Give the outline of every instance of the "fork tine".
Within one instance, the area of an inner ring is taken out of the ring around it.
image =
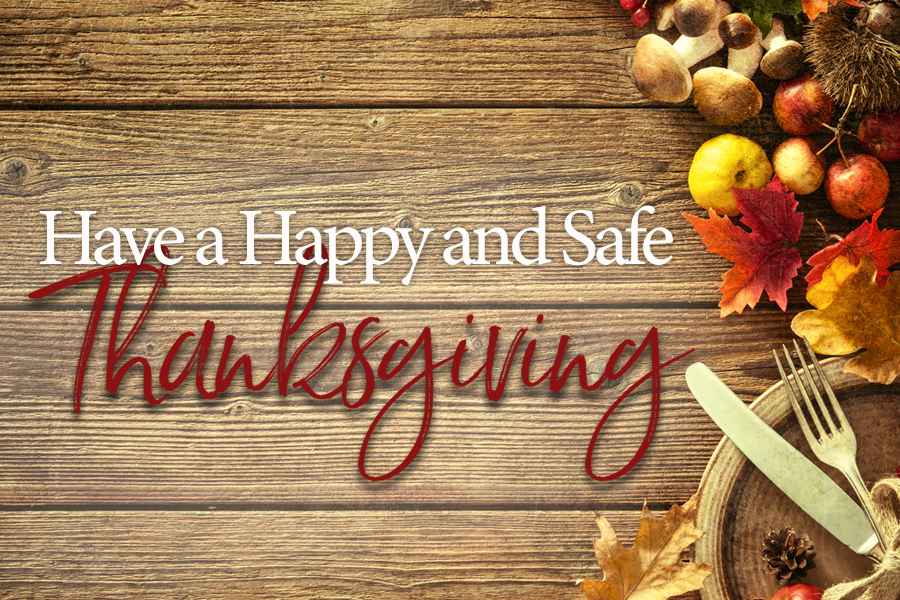
[[[786,345],[781,345],[794,379],[795,384],[799,390],[803,398],[809,414],[813,420],[818,434],[817,439],[825,439],[826,435],[823,426],[808,394],[803,380],[795,367],[792,357]]]
[[[858,497],[882,547],[887,549],[885,533],[880,526],[871,503],[869,492],[860,474],[856,463],[857,447],[855,436],[819,363],[808,341],[804,337],[809,359],[819,379],[817,383],[796,340],[794,346],[803,369],[803,378],[798,371],[785,344],[781,346],[787,360],[797,389],[803,397],[808,411],[808,417],[803,411],[793,387],[789,381],[777,350],[772,350],[787,395],[800,426],[814,454],[823,462],[841,471],[847,478]],[[806,386],[811,387],[820,408],[832,430],[827,434],[823,433],[822,423],[807,392]],[[831,413],[827,409],[819,389],[820,384],[828,396],[833,412],[841,423],[841,429],[835,428]],[[809,417],[813,420],[819,433],[818,439],[812,432]]]
[[[818,405],[829,427],[827,434],[832,437],[837,430],[831,415],[819,391],[818,386],[804,359],[803,354],[796,339],[792,341],[809,385],[812,389]],[[814,410],[809,405],[810,411]]]
[[[811,430],[799,404],[798,400],[788,379],[776,349],[773,349],[773,353],[778,370],[781,376],[784,388],[792,406],[799,424],[807,441],[814,450],[818,444],[818,440]],[[787,349],[783,346],[786,357],[793,371],[793,365],[787,352]],[[799,384],[795,371],[795,382]],[[802,384],[800,388],[802,391]]]
[[[829,400],[834,413],[837,417],[840,423],[841,429],[848,429],[848,422],[844,413],[838,402],[836,397],[830,384],[826,378],[815,354],[806,336],[802,336],[812,364],[816,371],[818,377]]]

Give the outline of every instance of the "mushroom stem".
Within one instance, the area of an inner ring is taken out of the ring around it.
[[[766,37],[761,41],[762,45],[766,51],[770,51],[782,46],[788,41],[785,35],[783,24],[779,19],[773,18],[773,23],[772,28]]]
[[[763,55],[763,48],[760,43],[761,39],[757,34],[757,40],[747,48],[741,49],[729,49],[728,54],[727,68],[740,74],[749,79],[756,73]]]
[[[784,24],[777,19],[772,19],[772,29],[769,30],[769,35],[763,38],[762,45],[768,51],[784,45],[787,39],[784,35]]]
[[[675,0],[663,0],[665,1],[655,3],[655,18],[657,30],[664,31],[672,27],[675,23],[674,16],[674,12]]]
[[[698,37],[692,38],[685,36],[679,37],[673,44],[674,49],[682,58],[687,68],[718,52],[724,45],[718,33],[718,23],[732,11],[729,5],[721,0],[716,0],[716,17],[712,27],[705,33]]]

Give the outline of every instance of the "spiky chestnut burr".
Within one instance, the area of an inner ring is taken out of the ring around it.
[[[845,4],[835,10],[820,15],[809,25],[804,41],[808,62],[812,65],[815,75],[821,80],[822,88],[838,105],[848,106],[853,86],[857,86],[853,110],[862,113],[872,111],[892,111],[900,106],[900,46],[869,30],[864,24],[854,24],[855,9]]]

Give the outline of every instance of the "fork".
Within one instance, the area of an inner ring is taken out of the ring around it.
[[[790,383],[783,367],[777,351],[773,349],[776,364],[800,426],[813,452],[819,460],[837,469],[847,478],[858,497],[882,547],[887,549],[886,537],[877,521],[868,491],[859,472],[856,461],[857,446],[856,437],[837,400],[831,386],[825,377],[814,352],[805,336],[804,340],[810,359],[822,388],[829,399],[831,409],[838,421],[836,425],[824,401],[819,389],[796,340],[793,343],[802,368],[806,383],[797,370],[786,346],[782,347],[796,385],[805,402],[806,407],[813,421],[818,435],[813,432]],[[811,389],[827,425],[825,429],[806,390],[807,386]]]

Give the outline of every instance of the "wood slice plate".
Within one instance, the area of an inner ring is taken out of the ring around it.
[[[710,460],[701,482],[697,527],[707,533],[695,545],[695,562],[713,565],[713,574],[706,581],[701,593],[703,600],[750,600],[756,598],[770,598],[780,587],[772,576],[765,573],[760,555],[763,539],[770,531],[791,525],[800,533],[808,533],[817,551],[816,566],[804,581],[823,589],[842,580],[861,578],[871,570],[873,563],[866,557],[857,555],[807,515],[761,473],[735,446],[728,438],[723,438]],[[869,487],[878,480],[894,473],[900,463],[900,386],[872,384],[857,376],[842,373],[846,358],[822,360],[823,368],[857,437],[858,447],[857,461],[864,480]],[[847,480],[840,473],[815,459],[794,416],[782,383],[778,382],[750,406],[762,419],[830,476],[855,499]]]

